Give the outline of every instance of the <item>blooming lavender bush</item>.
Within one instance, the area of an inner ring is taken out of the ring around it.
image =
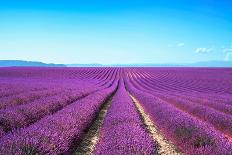
[[[124,85],[123,80],[120,80],[119,87],[115,95],[112,100],[112,105],[108,111],[103,124],[100,131],[100,135],[98,143],[94,154],[112,154],[110,155],[117,154],[157,154],[157,145],[152,140],[145,128],[133,103],[131,99],[128,95],[125,89]]]
[[[0,68],[0,154],[8,155],[11,154],[70,154],[83,143],[88,143],[85,138],[89,133],[94,122],[106,100],[116,91],[115,96],[113,96],[112,104],[107,113],[102,125],[98,127],[101,131],[96,145],[94,142],[94,154],[156,154],[157,150],[165,153],[169,153],[166,146],[171,146],[174,153],[177,146],[183,154],[194,155],[231,155],[232,145],[232,126],[231,122],[232,106],[232,70],[227,68],[222,68],[218,69],[212,68],[139,68],[88,67],[70,68],[11,67],[7,68]],[[144,123],[136,107],[127,93],[128,90],[140,103],[146,113],[152,120],[154,124],[153,128],[157,128],[161,134],[156,132],[152,133],[153,138],[159,135],[162,138],[154,142],[146,131]]]
[[[100,91],[98,91],[80,100],[69,105],[56,113],[52,115],[47,116],[42,119],[29,127],[2,137],[0,144],[1,152],[5,152],[2,154],[9,154],[9,151],[12,151],[11,147],[15,148],[13,150],[17,153],[23,153],[22,147],[28,147],[33,150],[37,153],[42,154],[51,154],[51,155],[64,153],[69,150],[69,148],[73,141],[79,141],[85,130],[95,118],[101,106],[114,91],[117,85],[117,81],[115,81],[113,85],[110,87]]]
[[[160,130],[171,140],[179,147],[181,148],[183,152],[194,155],[199,154],[223,154],[228,155],[232,153],[232,143],[221,133],[217,131],[211,126],[187,114],[182,111],[159,99],[150,94],[144,92],[138,91],[140,90],[134,88],[127,79],[127,87],[134,96],[140,101],[144,108],[146,112],[150,115],[152,119]]]

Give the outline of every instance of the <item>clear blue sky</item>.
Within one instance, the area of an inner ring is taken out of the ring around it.
[[[228,0],[137,0],[43,0],[34,1],[32,0],[2,0],[0,3],[0,59],[16,59],[60,63],[101,63],[105,64],[120,63],[151,63],[192,62],[214,60],[221,60],[232,61],[232,2]]]

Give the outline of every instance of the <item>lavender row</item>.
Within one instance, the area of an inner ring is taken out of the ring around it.
[[[91,67],[80,67],[76,68],[76,67],[65,68],[59,67],[61,68],[53,67],[46,68],[42,67],[7,67],[5,68],[0,68],[0,77],[10,79],[14,79],[18,78],[25,79],[45,79],[43,78],[50,79],[64,79],[62,80],[71,79],[77,79],[75,80],[81,79],[81,80],[85,79],[89,79],[90,80],[94,78],[92,77],[96,77],[102,74],[104,74],[110,71],[116,69],[108,67],[110,68],[101,67],[103,68]]]
[[[148,89],[144,88],[141,90],[144,91],[159,97],[160,98],[164,99],[164,100],[178,108],[179,108],[200,119],[211,124],[217,129],[221,131],[227,135],[231,137],[232,137],[232,116],[221,112],[206,106],[199,104],[197,104],[186,99],[167,94],[158,93],[153,91],[149,91]],[[219,102],[218,104],[219,106],[217,107],[222,107]],[[224,112],[225,111],[230,110],[225,108]],[[143,86],[140,82],[141,87]]]
[[[0,110],[0,127],[6,132],[12,131],[14,129],[22,127],[30,124],[34,122],[40,118],[52,112],[54,112],[60,108],[64,106],[70,102],[75,98],[72,97],[76,97],[77,94],[74,95],[75,92],[71,92],[67,91],[61,93],[54,96],[45,97],[30,103],[24,105],[20,105],[5,109]]]
[[[45,90],[51,88],[55,88],[57,85],[58,84],[51,81],[46,81],[45,79],[41,79],[23,78],[6,78],[2,79],[0,76],[0,88],[1,86],[0,94],[0,98],[8,97],[12,95],[20,94],[24,93],[28,93],[32,91],[36,91]],[[59,86],[61,86],[60,83]]]
[[[131,99],[128,95],[126,91],[122,80],[121,80],[117,91],[114,97],[113,97],[111,106],[107,113],[106,118],[105,116],[104,122],[100,130],[100,135],[98,143],[95,150],[94,154],[135,154],[133,153],[142,154],[153,154],[157,153],[157,145],[153,142],[151,138],[145,129],[144,125],[143,125],[138,113]]]
[[[14,132],[5,136],[1,139],[0,146],[0,151],[4,154],[11,154],[12,152],[16,154],[22,154],[29,150],[35,154],[52,154],[50,155],[58,154],[67,153],[72,145],[73,141],[77,142],[81,140],[81,138],[85,131],[85,129],[89,127],[91,122],[95,119],[98,112],[103,102],[105,102],[115,90],[117,85],[117,81],[115,81],[113,85],[106,89],[99,91],[73,103],[54,114],[49,116],[45,117],[38,122],[28,127],[17,132]]]
[[[187,97],[189,97],[193,99],[205,100],[204,101],[204,102],[209,103],[215,104],[216,103],[220,103],[226,106],[232,106],[232,98],[231,94],[216,94],[200,93],[185,93],[182,95],[187,95]]]
[[[1,90],[0,91],[0,98],[2,98],[10,96],[16,94],[27,92],[32,91],[43,90],[44,88],[41,89],[40,87],[36,86],[37,87],[29,86],[25,86],[21,84],[19,84],[13,85],[9,84],[7,85],[11,88],[8,88],[6,87]]]
[[[200,104],[205,106],[210,107],[214,109],[225,113],[228,114],[232,115],[232,104],[226,104],[225,101],[218,101],[212,97],[211,98],[210,100],[208,99],[206,95],[199,97],[201,96],[193,96],[190,94],[185,94],[175,93],[177,94],[173,94],[177,97],[181,98],[186,99],[197,104]],[[215,94],[214,97],[216,96]]]
[[[72,87],[72,83],[75,83],[77,87],[79,84],[77,83],[82,83],[81,84],[85,83],[92,86],[99,85],[96,83],[100,83],[103,82],[102,76],[104,77],[108,74],[112,74],[110,73],[116,69],[112,68],[93,68],[95,69],[89,68],[35,68],[1,68],[0,73],[0,98],[18,94],[20,93],[24,93],[29,92],[35,90],[40,90],[53,87],[53,88],[62,87]],[[94,75],[90,73],[96,72],[96,76],[101,76],[93,80],[92,78]],[[63,74],[58,74],[58,73],[62,73]]]
[[[98,90],[104,89],[110,86],[113,82],[117,75],[116,71],[111,77],[106,84],[93,87],[89,87],[88,85],[84,85],[82,86],[79,83],[78,89],[68,89],[56,95],[42,98],[29,103],[24,105],[20,105],[5,109],[0,110],[0,128],[6,133],[15,129],[27,126],[35,122],[45,116],[49,114],[51,114],[61,109],[67,105]]]
[[[184,92],[178,93],[174,93],[172,92],[173,95],[176,95],[182,98],[185,98],[197,103],[200,103],[209,107],[211,107],[213,108],[229,114],[232,114],[232,107],[230,102],[232,101],[232,97],[229,98],[229,96],[223,98],[221,97],[222,95],[217,94],[211,95],[204,93],[192,93],[194,92],[188,93]],[[151,90],[156,92],[160,92],[156,90],[157,89],[153,87],[151,80],[143,79],[138,80],[141,82],[143,86],[145,85],[147,86],[146,89]],[[178,86],[177,84],[176,86]],[[199,98],[201,99],[198,99]]]
[[[74,89],[69,89],[61,93],[54,96],[49,97],[45,97],[30,103],[23,105],[15,106],[4,110],[0,110],[0,128],[6,133],[15,129],[27,126],[35,122],[40,119],[49,114],[51,114],[61,109],[67,105],[73,102],[94,92],[98,90],[104,89],[110,86],[114,81],[117,75],[117,72],[115,72],[111,79],[108,80],[108,83],[97,87],[98,86],[92,87],[90,88],[84,85],[81,87],[80,85],[78,89],[72,90]]]
[[[197,99],[197,98],[195,95],[194,97],[190,96],[194,93],[188,93],[188,97],[187,94],[183,93],[173,93],[169,92],[171,93],[166,93],[164,94],[169,94],[186,100],[190,100],[187,102],[195,102],[192,104],[198,104],[213,108],[220,111],[228,114],[232,114],[232,106],[229,105],[222,102],[222,101],[220,102],[216,100],[212,99],[210,101],[208,100],[206,95],[205,94],[201,94],[201,96],[204,98],[202,99]],[[156,90],[156,89],[152,87],[152,85],[149,80],[139,79],[140,80],[133,78],[133,82],[134,81],[143,87],[145,91],[152,91],[155,95],[155,93],[158,94],[163,95],[163,92],[160,92]]]
[[[172,142],[182,149],[182,151],[188,154],[194,155],[219,154],[228,155],[232,154],[232,145],[231,141],[226,138],[222,133],[218,132],[211,126],[194,118],[180,110],[165,102],[147,93],[139,91],[131,86],[127,80],[127,87],[130,91],[141,103],[145,110],[150,116],[155,123],[158,128],[162,131],[168,139],[172,140]]]
[[[9,107],[18,105],[25,104],[29,102],[31,102],[42,97],[46,97],[52,95],[54,95],[60,92],[61,92],[58,87],[58,89],[50,89],[44,90],[34,91],[23,93],[22,93],[15,95],[5,97],[0,99],[0,109],[4,109]]]
[[[168,95],[161,95],[163,96],[158,96],[160,97],[168,102],[168,103],[173,105],[178,108],[183,110],[188,113],[212,125],[217,129],[221,131],[227,135],[231,137],[232,137],[232,116],[226,114],[215,110],[211,108],[196,104],[188,100],[182,99],[184,98],[175,97]]]
[[[89,89],[91,90],[81,89],[83,90],[75,91],[66,91],[61,93],[54,96],[45,97],[30,103],[9,108],[4,110],[0,110],[0,126],[6,133],[15,129],[23,127],[33,123],[45,116],[49,114],[51,114],[61,109],[67,105],[77,100],[78,99],[87,95],[94,91],[94,90]]]
[[[225,94],[232,93],[232,90],[230,86],[231,82],[231,71],[229,70],[224,69],[220,69],[220,75],[218,71],[219,70],[214,69],[210,70],[199,69],[167,68],[149,68],[151,69],[143,68],[135,68],[130,69],[132,68],[126,70],[130,73],[139,74],[141,73],[148,72],[152,75],[149,79],[149,80],[152,84],[153,81],[155,85],[158,90],[182,92],[185,91],[193,92],[208,93],[216,93]],[[221,74],[221,72],[223,72],[226,74]],[[143,78],[140,75],[139,78]],[[211,78],[208,77],[210,76]]]

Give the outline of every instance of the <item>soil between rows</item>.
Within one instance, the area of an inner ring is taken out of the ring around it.
[[[92,155],[99,139],[100,131],[102,125],[105,117],[109,108],[110,108],[111,104],[114,94],[102,105],[102,106],[96,118],[91,125],[86,131],[86,134],[85,134],[80,142],[75,144],[73,149],[71,150],[71,154],[80,155]],[[135,105],[147,131],[152,138],[153,138],[154,142],[158,143],[159,147],[158,152],[161,155],[184,155],[178,149],[161,134],[154,124],[150,118],[148,114],[146,114],[143,108],[137,99],[130,94],[131,93],[128,93]]]
[[[76,155],[89,155],[93,154],[93,152],[98,141],[98,138],[100,133],[100,129],[101,127],[108,110],[111,104],[112,99],[114,95],[114,94],[102,105],[101,109],[98,114],[96,118],[89,128],[87,129],[86,133],[83,137],[81,142],[78,144],[76,144],[76,146],[71,152]]]
[[[177,148],[162,135],[153,122],[150,118],[148,114],[146,114],[146,113],[141,105],[137,99],[128,92],[129,95],[133,101],[137,109],[146,128],[150,135],[153,139],[159,145],[158,152],[161,155],[183,155],[178,148]]]

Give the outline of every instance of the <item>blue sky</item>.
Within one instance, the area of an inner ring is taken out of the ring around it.
[[[60,63],[100,63],[104,64],[127,63],[178,63],[217,60],[232,61],[232,2],[225,0],[165,0],[84,0],[42,0],[38,1],[24,0],[4,0],[0,2],[0,59],[16,59]]]

